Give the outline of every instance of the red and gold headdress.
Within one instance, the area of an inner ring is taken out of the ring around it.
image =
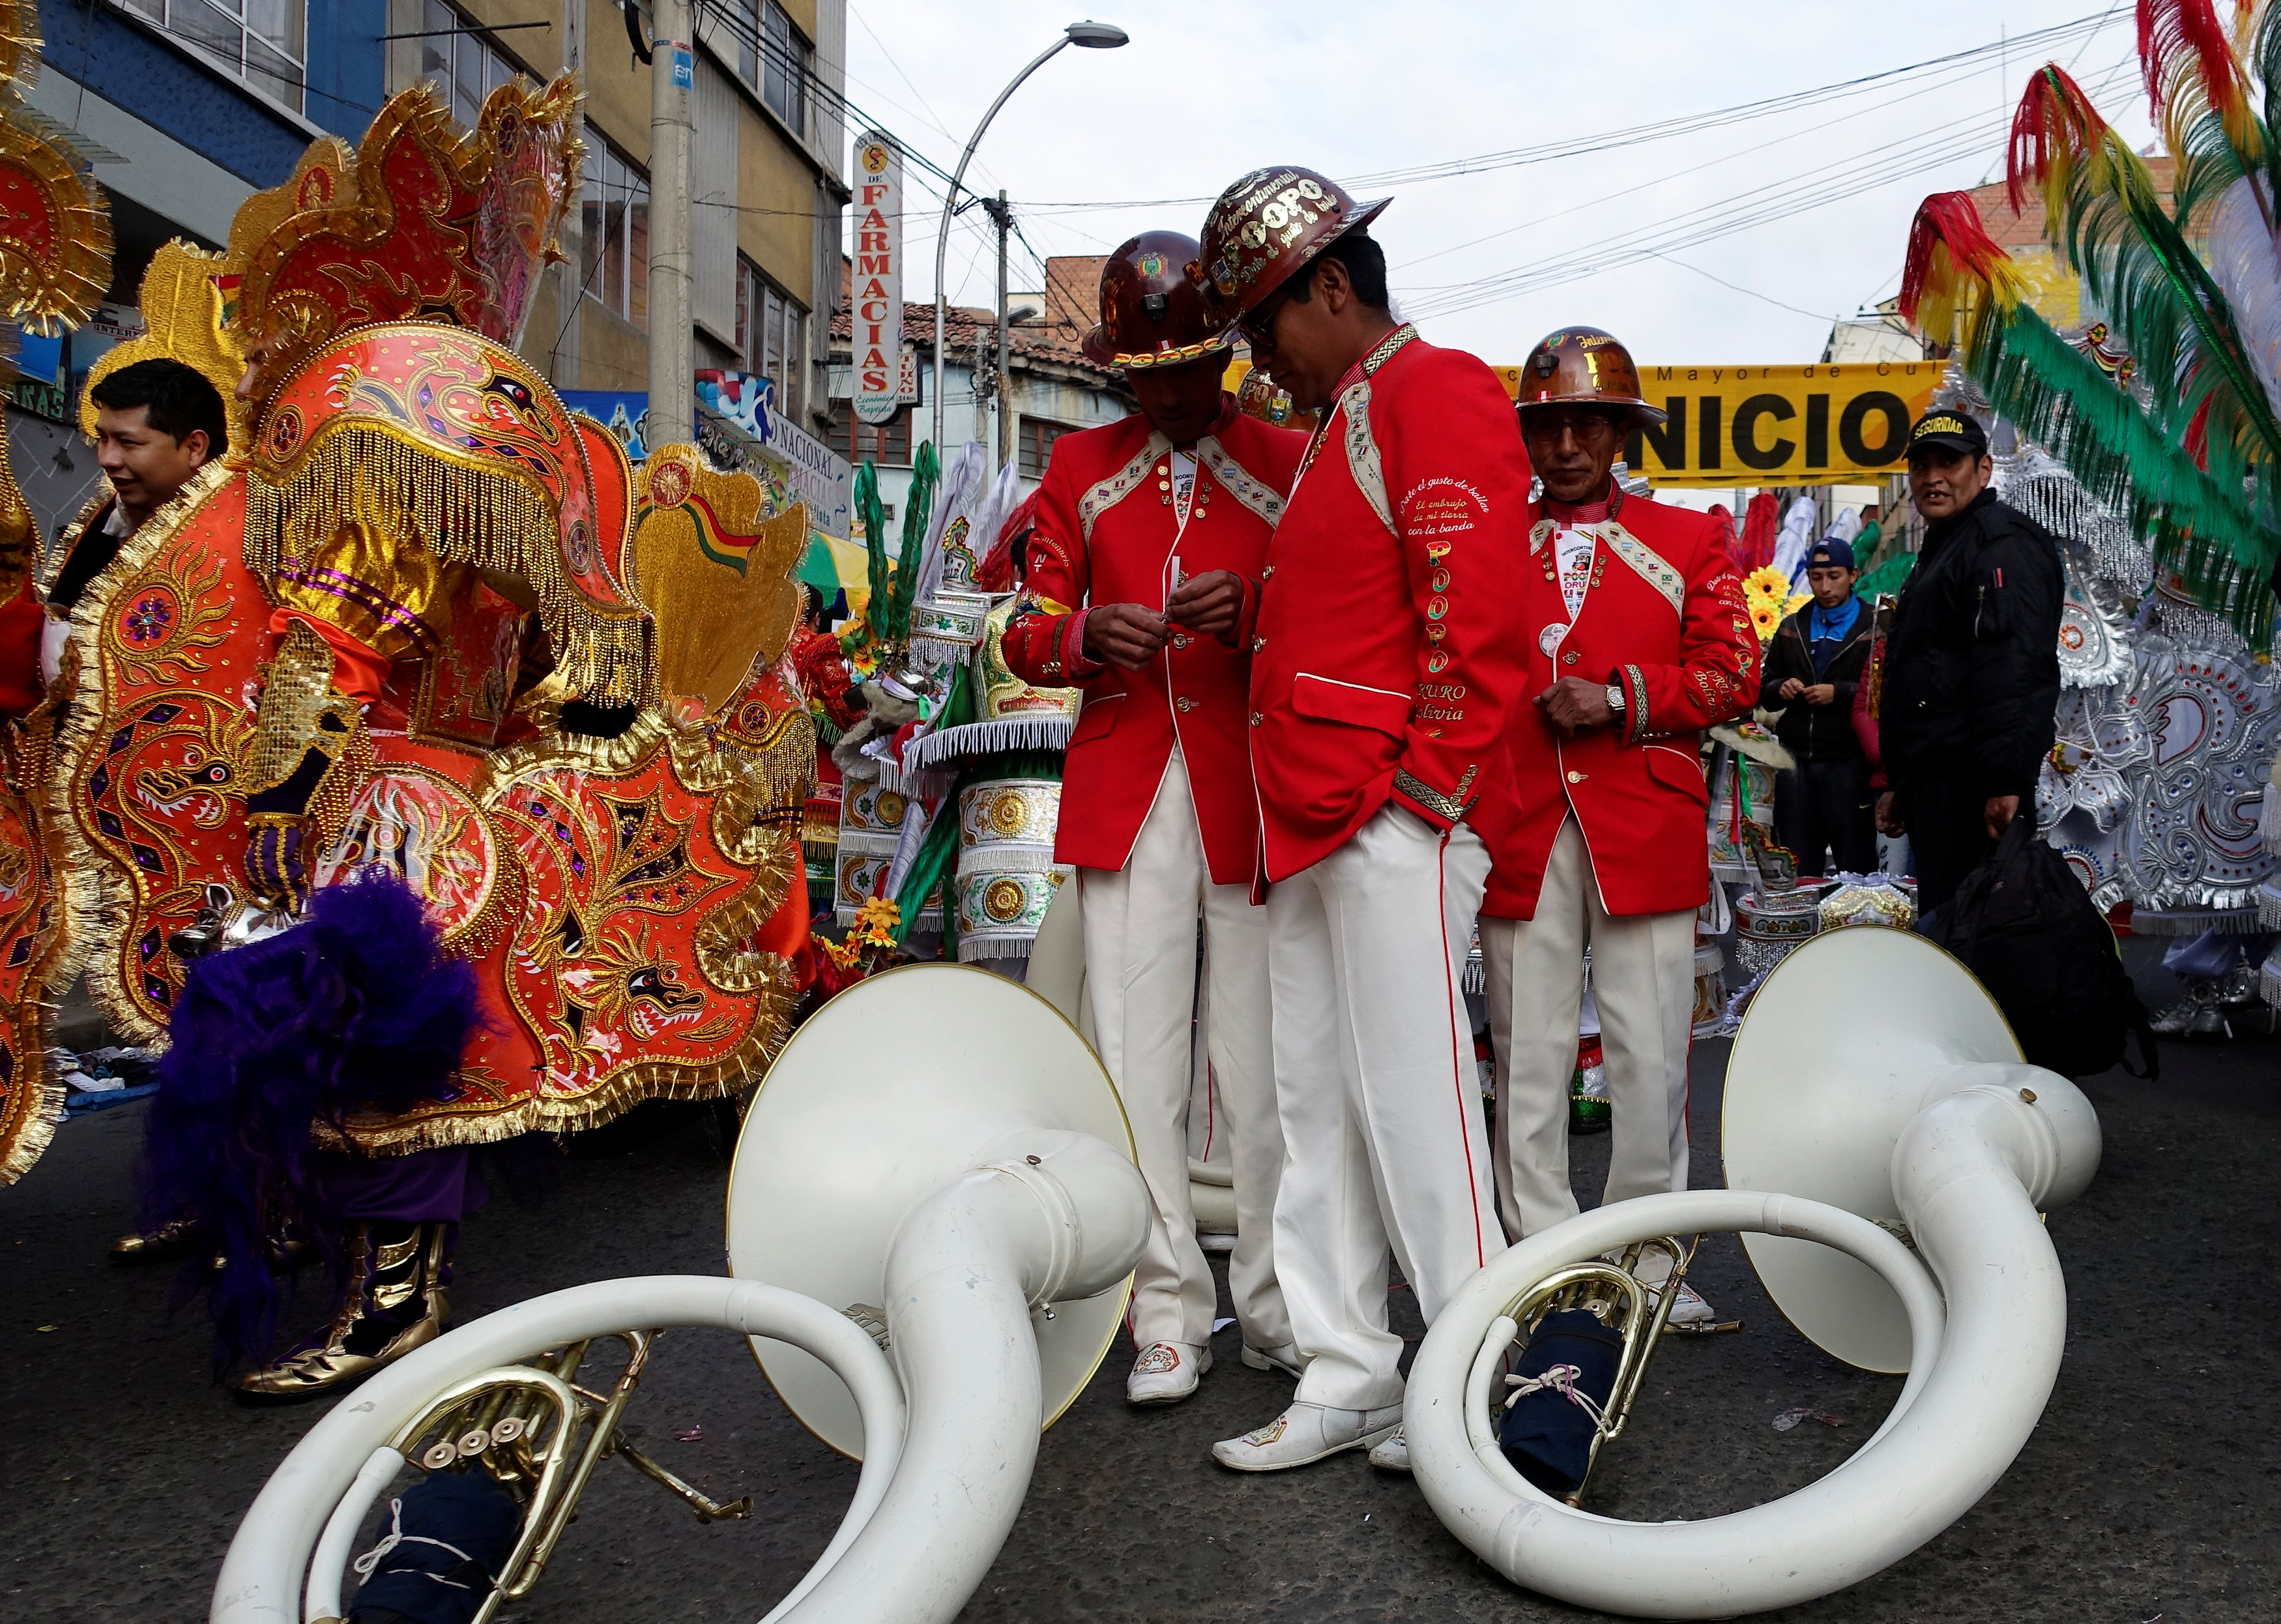
[[[224,286],[226,325],[241,349],[261,355],[270,386],[336,334],[375,322],[414,320],[460,326],[511,348],[519,340],[538,273],[559,257],[557,229],[580,183],[584,148],[577,134],[580,100],[575,80],[566,75],[541,89],[514,81],[491,92],[472,132],[459,128],[430,85],[423,83],[391,97],[375,116],[357,150],[330,137],[311,145],[289,182],[247,199],[233,220]]]

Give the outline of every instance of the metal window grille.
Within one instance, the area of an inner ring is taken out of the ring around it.
[[[306,73],[306,0],[117,0],[123,9],[145,18],[252,87],[298,112],[304,111]]]

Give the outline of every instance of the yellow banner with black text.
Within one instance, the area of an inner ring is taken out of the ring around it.
[[[1667,414],[1666,423],[1635,430],[1625,454],[1631,469],[1659,486],[1713,488],[1871,483],[1904,468],[1909,426],[1929,407],[1946,363],[1929,360],[1759,366],[1643,366],[1640,369],[1643,397]],[[1518,392],[1519,367],[1496,367],[1510,396]]]

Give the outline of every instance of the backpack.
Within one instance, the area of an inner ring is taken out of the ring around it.
[[[2009,1023],[2029,1062],[2070,1078],[2092,1075],[2124,1063],[2129,1038],[2136,1033],[2145,1078],[2159,1076],[2159,1057],[2146,1012],[2122,963],[2113,932],[2060,853],[2036,835],[2032,813],[2014,818],[1990,856],[1966,878],[1952,900],[1920,922],[1919,932],[1959,958],[1983,983]]]

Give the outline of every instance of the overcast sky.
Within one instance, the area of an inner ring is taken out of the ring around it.
[[[1897,292],[1909,219],[1923,195],[2001,177],[2004,128],[2030,72],[2046,59],[2071,67],[2103,112],[2143,148],[2152,137],[2133,52],[2132,6],[2082,0],[1991,0],[1965,7],[1876,7],[1852,0],[1633,0],[1633,4],[1266,3],[1263,0],[849,1],[848,99],[947,170],[1004,81],[1089,5],[1133,35],[1125,49],[1061,51],[1015,94],[984,138],[968,183],[1010,194],[1025,241],[1040,255],[1101,252],[1149,227],[1199,231],[1210,197],[1250,168],[1297,162],[1342,180],[1443,165],[1444,173],[1356,189],[1396,198],[1372,231],[1386,244],[1396,295],[1429,339],[1512,365],[1551,327],[1592,322],[1622,336],[1643,362],[1778,363],[1817,360],[1831,322]],[[994,299],[994,255],[978,210],[953,226],[949,281],[954,300],[984,305]],[[906,297],[929,299],[938,191],[915,195]],[[1513,159],[1513,155],[1732,109],[1742,114],[1660,138],[1625,137],[1599,151]],[[1039,285],[1034,261],[1016,244],[1012,286]],[[1806,99],[1805,94],[1880,74],[1874,81]],[[1773,112],[1745,104],[1805,97]]]

